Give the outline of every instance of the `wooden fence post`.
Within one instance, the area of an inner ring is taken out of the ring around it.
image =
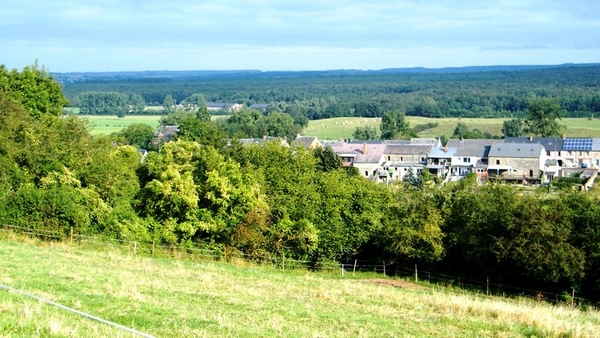
[[[343,279],[344,276],[344,265],[342,262],[341,267],[341,273]]]
[[[415,262],[415,282],[418,282],[418,274],[417,265]]]
[[[386,274],[386,265],[384,260],[383,262],[383,269],[384,277]]]
[[[490,294],[489,283],[489,276],[487,276],[486,285],[486,294],[488,295]]]
[[[357,263],[357,259],[356,258],[354,263],[353,270],[353,275],[354,277],[355,273]]]
[[[73,242],[73,226],[71,226],[70,229],[70,243],[72,246]]]
[[[137,242],[134,242],[134,255],[136,255],[137,249]]]
[[[153,257],[155,254],[155,239],[153,239],[152,242],[152,251],[151,253]]]

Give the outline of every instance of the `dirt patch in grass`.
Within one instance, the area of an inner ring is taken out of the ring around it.
[[[394,287],[400,288],[419,289],[423,289],[424,287],[420,285],[410,282],[402,280],[396,279],[386,279],[380,278],[378,279],[372,279],[365,281],[368,283],[387,285]]]

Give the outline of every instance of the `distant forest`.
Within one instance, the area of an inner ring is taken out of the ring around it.
[[[343,116],[380,117],[388,110],[399,109],[409,116],[440,117],[521,117],[527,102],[532,96],[556,98],[565,112],[565,117],[598,117],[600,110],[600,64],[582,64],[580,65],[479,67],[432,69],[414,68],[371,71],[340,70],[336,71],[291,72],[223,71],[86,73],[60,73],[52,75],[62,83],[65,95],[75,107],[83,96],[92,93],[117,93],[121,95],[120,99],[132,98],[131,106],[150,105],[162,105],[168,95],[178,104],[195,94],[202,94],[207,102],[238,103],[249,106],[255,103],[269,103],[272,111],[283,111],[295,116],[300,114],[311,120]],[[133,108],[129,114],[143,114],[151,112]]]

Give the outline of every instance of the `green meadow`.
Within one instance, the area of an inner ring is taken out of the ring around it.
[[[412,127],[420,124],[431,123],[438,123],[437,127],[419,132],[419,137],[438,137],[442,135],[451,136],[458,122],[463,122],[471,129],[478,129],[483,132],[488,132],[494,135],[501,136],[502,123],[507,119],[477,118],[447,118],[439,119],[409,116],[407,119]],[[367,118],[343,117],[310,121],[308,127],[303,131],[304,135],[316,136],[320,139],[329,139],[352,138],[353,131],[358,127],[371,126],[379,129],[381,118]],[[87,120],[92,135],[109,134],[118,131],[134,123],[144,123],[156,127],[161,116],[157,115],[130,115],[120,119],[116,116],[80,115],[80,117]],[[570,137],[600,137],[600,119],[574,118],[566,118],[561,121],[566,128],[564,134]],[[227,118],[229,115],[215,115],[213,119]]]
[[[475,129],[495,135],[501,136],[502,123],[507,119],[477,118],[444,118],[440,119],[408,116],[407,120],[412,127],[422,124],[429,123],[438,123],[437,127],[425,130],[419,133],[419,137],[438,137],[444,135],[450,138],[458,122],[462,122],[466,124],[470,130]],[[344,117],[310,121],[308,126],[302,134],[307,135],[316,136],[320,139],[330,139],[351,138],[354,131],[357,127],[372,126],[378,129],[381,122],[381,118],[360,118]],[[574,118],[566,118],[560,121],[566,128],[564,134],[569,137],[600,137],[600,119]]]
[[[72,244],[57,242],[45,243],[3,232],[0,236],[0,283],[156,337],[519,337],[595,337],[600,330],[600,314],[597,310],[549,304],[528,299],[507,299],[427,284],[419,284],[372,274],[342,275],[338,272],[308,272],[304,270],[282,270],[269,266],[261,266],[242,261],[231,263],[193,259],[158,258],[140,256],[119,247]],[[0,290],[0,337],[131,337],[131,334],[53,306],[47,305],[14,292]]]
[[[106,116],[102,115],[79,115],[79,117],[86,120],[88,124],[88,128],[93,136],[102,134],[107,135],[121,130],[134,123],[140,123],[147,124],[153,127],[157,127],[161,116],[157,115],[130,115],[120,118],[115,115]]]

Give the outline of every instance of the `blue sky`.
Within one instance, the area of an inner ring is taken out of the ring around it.
[[[450,67],[476,65],[509,65],[583,63],[600,63],[600,0],[496,0],[414,0],[400,1],[308,0],[304,1],[282,0],[207,0],[203,1],[109,0],[27,0],[11,1],[3,0],[0,9],[0,63],[9,68],[21,68],[37,60],[52,72],[164,70],[235,70],[239,69],[286,70],[371,69],[405,67]]]

